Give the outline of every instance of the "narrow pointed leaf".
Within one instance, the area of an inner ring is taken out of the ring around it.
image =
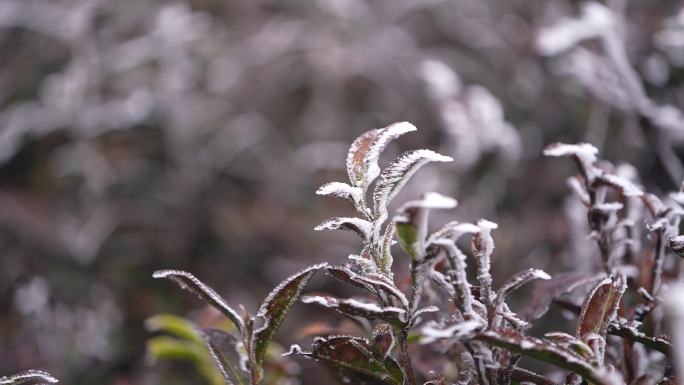
[[[484,331],[478,334],[475,338],[506,349],[512,352],[543,361],[564,369],[577,373],[589,381],[596,384],[610,384],[607,372],[601,369],[597,369],[577,354],[550,341],[522,335],[511,330],[504,331]]]
[[[376,129],[368,131],[357,138],[352,144],[347,157],[347,169],[350,180],[354,186],[359,187],[364,193],[378,175],[380,171],[378,164],[378,158],[389,142],[408,132],[416,131],[416,127],[407,122],[400,122],[381,129]]]
[[[552,277],[542,270],[536,269],[530,269],[517,273],[512,277],[505,282],[499,290],[497,296],[497,304],[504,302],[507,295],[511,292],[521,287],[529,282],[537,279],[546,280],[552,279],[550,278]]]
[[[333,309],[343,314],[353,317],[362,317],[369,320],[379,319],[393,324],[400,325],[407,322],[405,310],[395,307],[383,307],[373,303],[363,302],[352,299],[340,299],[326,295],[309,295],[302,297],[302,302],[309,304],[317,304],[324,307]]]
[[[0,384],[14,384],[18,385],[30,381],[44,381],[50,383],[56,383],[60,381],[55,378],[48,373],[40,370],[28,370],[21,372],[14,375],[0,377]]]
[[[241,342],[233,335],[217,329],[203,329],[202,333],[205,343],[211,355],[214,359],[223,377],[229,385],[250,385],[251,381],[246,364],[247,360],[246,353],[243,349]]]
[[[228,305],[223,298],[219,295],[210,287],[206,285],[189,272],[178,270],[162,270],[154,272],[153,278],[166,278],[171,280],[178,284],[181,288],[192,292],[205,302],[218,310],[234,323],[240,332],[243,333],[245,328],[244,322],[237,312]]]
[[[320,361],[339,369],[347,370],[367,375],[391,385],[402,385],[404,380],[402,371],[397,363],[392,357],[388,356],[383,360],[375,357],[372,352],[369,342],[363,338],[348,336],[333,336],[326,338],[318,338],[314,340],[312,351],[312,357]]]
[[[437,153],[430,150],[423,149],[406,152],[398,157],[394,162],[383,171],[373,193],[375,213],[377,217],[385,217],[387,214],[387,206],[406,183],[422,166],[430,162],[449,162],[454,159]]]
[[[261,367],[266,349],[270,341],[289,311],[290,307],[296,302],[302,290],[316,271],[328,265],[324,263],[309,267],[290,277],[281,283],[270,293],[262,304],[256,317],[264,321],[262,326],[256,329],[254,332],[251,346],[253,350],[252,354],[257,365]]]
[[[621,275],[608,277],[604,279],[597,285],[587,297],[583,305],[579,319],[576,334],[579,339],[584,340],[584,336],[593,333],[597,334],[605,338],[608,327],[610,323],[616,316],[622,295],[626,288],[626,284],[625,277]]]

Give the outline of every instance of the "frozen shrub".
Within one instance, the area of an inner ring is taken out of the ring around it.
[[[302,296],[302,302],[336,311],[359,322],[362,335],[330,334],[315,337],[309,350],[294,344],[288,353],[311,358],[329,367],[343,383],[366,384],[500,384],[521,383],[554,384],[553,379],[518,366],[523,355],[555,366],[554,379],[563,373],[568,384],[672,383],[671,342],[662,334],[663,316],[658,306],[660,290],[679,274],[671,264],[664,264],[667,248],[681,255],[683,240],[677,235],[683,192],[674,193],[666,202],[646,192],[627,178],[612,172],[610,164],[597,162],[598,149],[589,144],[552,144],[544,150],[546,156],[574,158],[580,173],[567,182],[586,209],[586,217],[600,256],[601,271],[593,273],[561,273],[553,277],[539,269],[528,269],[515,274],[497,288],[492,285],[491,264],[495,249],[492,233],[498,224],[482,218],[474,223],[452,221],[430,233],[429,212],[455,208],[457,201],[432,191],[401,205],[391,218],[388,205],[420,167],[431,162],[448,162],[452,159],[429,150],[407,151],[381,171],[377,159],[390,141],[417,128],[406,121],[366,132],[354,141],[347,156],[348,182],[331,182],[318,189],[317,194],[348,199],[359,214],[355,217],[338,217],[326,220],[315,229],[351,230],[361,238],[362,247],[342,265],[314,265],[283,282],[268,297],[255,317],[232,309],[218,294],[187,272],[168,270],[155,273],[156,278],[170,278],[222,312],[233,323],[235,334],[213,329],[200,331],[227,382],[237,384],[256,384],[261,382],[264,351],[283,318],[315,270],[324,270],[329,276],[362,289],[366,296],[340,298],[323,293]],[[539,338],[528,333],[533,322],[543,316],[553,302],[577,313],[576,333],[550,332]],[[626,231],[640,223],[624,211],[627,199],[640,199],[650,216],[646,225],[654,249],[652,254],[625,248],[624,244],[641,245],[635,232]],[[533,301],[519,315],[506,303],[508,294],[535,280]],[[395,276],[392,246],[397,240],[409,262],[409,286],[407,291]],[[562,296],[587,283],[594,285],[580,305],[563,300]],[[470,258],[458,240],[470,237]],[[475,279],[469,277],[467,262],[471,258],[475,267]],[[432,355],[431,369],[417,362]],[[649,354],[647,350],[658,351],[660,355]]]

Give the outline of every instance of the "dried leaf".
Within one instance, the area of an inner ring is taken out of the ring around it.
[[[398,364],[392,357],[388,356],[384,360],[376,358],[373,354],[369,342],[363,338],[350,336],[333,336],[326,338],[318,338],[314,340],[311,356],[334,367],[364,374],[393,385],[402,385],[404,380],[402,371]]]
[[[600,282],[585,299],[579,319],[576,334],[578,338],[586,342],[585,336],[594,332],[604,338],[605,338],[608,326],[616,315],[622,295],[626,288],[626,281],[623,275],[607,277]]]
[[[217,329],[203,329],[202,333],[205,343],[211,355],[214,359],[223,377],[229,385],[251,385],[250,377],[246,363],[247,357],[241,342],[233,335]]]
[[[311,266],[295,274],[279,284],[267,297],[262,304],[256,316],[257,319],[263,320],[263,325],[255,330],[253,334],[251,343],[252,355],[257,367],[261,367],[266,349],[270,341],[287,314],[290,308],[297,300],[303,288],[308,282],[316,271],[328,265],[324,263]]]
[[[218,310],[234,323],[240,333],[244,333],[245,327],[244,322],[237,312],[228,305],[223,298],[219,295],[210,287],[205,284],[188,272],[179,270],[161,270],[153,273],[153,278],[166,278],[171,280],[178,284],[183,289],[193,292],[205,302]]]
[[[0,377],[0,384],[9,384],[16,385],[24,383],[32,380],[43,381],[50,383],[56,383],[60,381],[55,378],[48,373],[43,371],[37,370],[28,370],[21,372],[14,375]]]
[[[408,132],[417,131],[416,127],[407,122],[399,122],[381,129],[375,129],[367,132],[358,137],[352,144],[348,153],[347,160],[347,169],[350,180],[354,186],[359,187],[364,192],[380,173],[380,169],[378,165],[378,159],[381,153],[389,142]]]
[[[343,314],[353,317],[362,317],[370,320],[379,319],[395,324],[400,325],[407,322],[405,310],[395,307],[382,307],[374,303],[369,303],[351,299],[339,299],[331,296],[323,295],[308,295],[301,298],[303,302],[309,304],[314,303],[329,308],[334,309]]]
[[[376,185],[373,195],[376,218],[386,218],[387,212],[387,206],[410,178],[414,174],[424,165],[430,162],[449,162],[454,159],[437,153],[430,150],[413,150],[405,153],[399,156],[392,164],[382,171],[380,179]]]
[[[372,226],[370,222],[360,218],[350,217],[336,217],[327,220],[315,227],[315,231],[328,230],[348,230],[357,233],[365,242],[369,240]]]

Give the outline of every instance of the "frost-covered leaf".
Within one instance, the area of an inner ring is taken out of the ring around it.
[[[315,227],[315,231],[328,230],[348,230],[357,233],[365,242],[369,239],[372,226],[370,222],[359,218],[351,217],[335,217],[327,220]]]
[[[233,322],[240,332],[243,333],[245,328],[244,322],[237,312],[228,305],[223,298],[219,295],[210,287],[206,285],[190,273],[185,271],[177,270],[161,270],[153,273],[153,278],[166,278],[171,280],[178,284],[181,288],[192,292],[199,296],[203,301],[217,309]]]
[[[623,319],[624,320],[615,321],[611,322],[608,328],[608,334],[619,336],[634,341],[661,352],[666,355],[670,355],[672,348],[672,344],[668,339],[661,337],[663,336],[655,337],[650,336],[639,330],[638,324],[635,324]]]
[[[247,365],[247,354],[241,342],[233,335],[217,329],[204,329],[202,333],[205,343],[211,355],[214,359],[222,375],[229,385],[248,385],[251,383]]]
[[[608,326],[616,315],[622,295],[626,288],[626,281],[623,275],[607,277],[600,282],[594,288],[584,301],[578,323],[576,334],[577,337],[586,342],[585,336],[594,333],[605,339]]]
[[[611,382],[608,379],[608,372],[601,369],[597,369],[575,352],[556,344],[551,341],[522,335],[512,330],[503,330],[499,331],[487,330],[476,335],[475,338],[506,349],[506,350],[543,361],[579,374],[587,380],[596,384],[607,384]]]
[[[372,333],[371,345],[372,351],[377,359],[385,360],[391,353],[395,345],[395,339],[392,326],[385,323],[380,323],[374,326]]]
[[[40,370],[27,370],[13,375],[0,377],[0,384],[10,384],[15,385],[22,384],[29,381],[43,381],[49,383],[56,383],[60,381],[48,373]]]
[[[350,180],[354,186],[358,187],[364,192],[380,173],[380,169],[378,165],[378,158],[389,142],[408,132],[417,131],[416,127],[407,122],[401,122],[390,125],[384,128],[371,130],[358,137],[352,144],[347,156],[347,169]]]
[[[421,199],[407,202],[399,209],[399,213],[394,219],[397,230],[397,235],[402,248],[415,260],[424,258],[428,228],[428,218],[430,209],[448,209],[456,207],[457,201],[453,199],[437,193],[431,192],[423,195]]]
[[[644,195],[643,191],[636,186],[630,181],[624,177],[608,173],[601,173],[596,179],[596,183],[607,185],[616,189],[620,191],[624,196],[629,197],[640,197]]]
[[[598,149],[594,146],[587,143],[570,144],[560,143],[554,143],[549,145],[544,149],[543,153],[545,156],[558,157],[574,157],[578,162],[582,171],[589,174],[584,177],[588,176],[590,181],[592,180],[594,175],[593,170],[593,166],[597,159]]]
[[[309,304],[317,304],[329,308],[334,309],[343,314],[354,317],[362,317],[370,320],[379,319],[395,324],[399,325],[407,322],[405,310],[395,307],[382,307],[375,303],[363,302],[353,299],[339,299],[331,296],[323,295],[308,295],[302,297],[302,302]]]
[[[474,300],[469,282],[467,278],[465,256],[456,245],[453,239],[438,239],[433,242],[436,246],[442,247],[447,253],[448,260],[452,266],[448,273],[452,285],[456,296],[455,301],[456,305],[462,313],[466,316],[474,315]]]
[[[478,233],[473,236],[471,244],[473,253],[477,261],[478,266],[477,275],[477,279],[480,284],[480,301],[486,305],[492,302],[491,286],[492,282],[491,271],[491,258],[494,248],[494,242],[491,234],[491,230],[495,229],[499,226],[495,223],[484,219],[480,219],[477,224],[480,229]]]
[[[545,334],[545,337],[559,345],[574,351],[581,356],[587,360],[590,360],[594,358],[594,353],[592,349],[585,343],[579,339],[569,334],[561,332],[551,332]]]
[[[372,293],[384,292],[399,300],[402,305],[405,309],[408,308],[408,300],[403,292],[396,287],[393,282],[383,275],[367,273],[363,274],[358,274],[345,267],[331,266],[326,269],[330,275],[339,280],[350,283],[354,285],[365,289]]]
[[[435,240],[442,238],[451,239],[456,241],[462,236],[466,234],[473,234],[477,233],[481,230],[477,225],[469,223],[463,223],[455,221],[447,223],[440,229],[431,234],[428,238],[427,243],[428,245],[432,244]]]
[[[313,358],[330,365],[336,368],[348,370],[364,374],[392,385],[402,385],[404,380],[402,371],[398,364],[392,357],[388,356],[384,359],[377,358],[373,355],[371,346],[367,340],[359,337],[347,336],[332,336],[327,338],[318,338],[314,340],[311,354]]]
[[[680,257],[684,258],[684,235],[676,235],[678,236],[671,237],[668,241],[668,248]]]
[[[465,340],[472,338],[475,334],[475,333],[480,331],[486,326],[479,320],[466,320],[447,325],[433,321],[428,323],[421,328],[421,343],[426,344],[442,339]]]
[[[386,274],[391,277],[392,275],[393,255],[392,257],[391,248],[392,244],[395,243],[394,239],[396,232],[396,227],[395,223],[391,223],[386,226],[385,232],[383,236],[380,255],[380,259],[375,263],[380,271]]]
[[[551,279],[551,276],[542,270],[536,269],[529,269],[517,273],[506,281],[499,290],[497,294],[497,303],[503,303],[507,295],[511,292],[521,287],[531,281],[539,279],[543,280],[547,280]]]
[[[571,177],[567,179],[567,184],[573,191],[583,204],[587,207],[591,205],[591,199],[589,193],[586,189],[585,185],[582,183],[578,177]]]
[[[424,165],[430,162],[449,162],[454,159],[437,153],[430,150],[413,150],[405,153],[399,156],[392,164],[381,172],[380,179],[376,185],[373,195],[374,202],[374,206],[376,217],[383,218],[387,215],[387,205],[401,189],[415,172]]]
[[[320,187],[316,192],[317,195],[332,196],[339,197],[351,201],[354,205],[358,207],[362,200],[363,195],[363,191],[358,187],[351,186],[348,184],[340,182],[330,182]]]
[[[604,274],[593,274],[569,272],[556,274],[549,280],[537,281],[534,285],[532,299],[532,303],[521,312],[523,319],[530,321],[538,319],[546,313],[553,301],[581,286],[594,282],[604,277]]]
[[[262,304],[256,316],[257,321],[262,320],[263,324],[254,331],[251,344],[252,356],[256,363],[257,367],[261,367],[266,349],[273,336],[289,311],[290,307],[296,302],[302,290],[316,271],[328,265],[324,263],[311,266],[293,275],[282,282],[269,294]]]

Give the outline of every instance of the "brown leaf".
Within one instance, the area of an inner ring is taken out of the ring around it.
[[[605,278],[597,285],[587,297],[584,302],[577,326],[576,336],[584,342],[586,334],[595,333],[605,338],[608,326],[615,316],[622,296],[626,288],[626,281],[624,276],[620,275]]]

